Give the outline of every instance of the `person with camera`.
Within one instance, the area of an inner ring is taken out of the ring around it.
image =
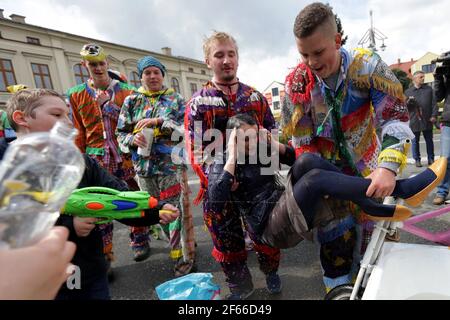
[[[440,101],[444,100],[443,112],[441,118],[441,137],[440,141],[441,145],[441,156],[444,157],[450,158],[450,83],[449,85],[450,77],[450,50],[440,56],[440,57],[431,63],[439,62],[443,63],[434,70],[434,81],[433,90],[436,101]],[[447,171],[444,179],[437,188],[436,196],[433,201],[433,204],[438,205],[444,204],[449,191],[450,174],[449,165],[447,165]]]
[[[407,105],[410,118],[410,127],[415,136],[412,145],[412,153],[415,160],[416,167],[422,167],[420,151],[419,145],[421,132],[423,134],[426,144],[428,163],[430,166],[434,161],[433,127],[433,126],[436,121],[438,111],[434,97],[432,88],[424,83],[425,75],[423,71],[420,70],[413,73],[413,85],[404,92],[407,98]]]

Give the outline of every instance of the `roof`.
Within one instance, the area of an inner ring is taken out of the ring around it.
[[[282,86],[284,86],[284,83],[282,83],[278,81],[273,81],[262,91],[265,92],[270,88],[272,87],[274,83],[278,84]]]
[[[412,78],[411,70],[411,66],[418,60],[410,60],[412,61],[396,63],[389,66],[390,69],[399,69],[405,72],[408,76],[408,77]]]

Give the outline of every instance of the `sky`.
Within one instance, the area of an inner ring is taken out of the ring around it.
[[[39,0],[0,0],[0,8],[4,9],[5,18],[14,13],[26,16],[26,23],[155,52],[161,52],[161,47],[171,47],[173,55],[187,57],[203,61],[202,42],[214,30],[228,32],[236,38],[239,48],[239,65],[238,76],[241,81],[251,85],[262,91],[274,81],[283,82],[290,69],[300,61],[292,29],[295,18],[302,8],[313,1],[297,0],[134,0],[129,1],[117,0],[102,1],[88,0]],[[450,22],[448,15],[450,11],[450,0],[372,0],[366,1],[354,0],[332,1],[323,1],[328,2],[341,19],[344,31],[348,38],[345,48],[359,47],[358,43],[370,27],[370,10],[373,11],[374,26],[388,38],[384,41],[387,50],[378,52],[386,63],[393,64],[400,58],[402,62],[419,58],[429,51],[438,54],[450,50],[449,36]]]

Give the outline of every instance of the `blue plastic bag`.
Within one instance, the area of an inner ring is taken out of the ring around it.
[[[220,287],[212,281],[213,277],[211,273],[193,273],[167,281],[156,287],[156,292],[160,300],[220,300]]]

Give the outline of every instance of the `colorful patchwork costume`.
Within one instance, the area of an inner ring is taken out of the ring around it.
[[[282,107],[282,132],[290,137],[297,156],[305,152],[315,153],[339,167],[344,173],[366,177],[379,166],[398,173],[406,163],[407,144],[404,143],[414,137],[409,127],[409,119],[401,85],[392,72],[376,53],[362,48],[349,52],[341,48],[341,66],[335,90],[330,88],[323,80],[314,75],[304,63],[299,64],[286,78],[286,97]],[[348,213],[359,211],[349,202],[330,199],[325,201],[336,217],[332,222],[318,227],[318,239],[321,246],[320,256],[327,290],[341,284],[350,282],[355,266],[353,255],[357,242],[357,231],[361,226],[365,231],[362,236],[369,237],[373,225],[359,215],[358,221]],[[367,243],[363,238],[362,251]],[[363,252],[358,250],[357,255]]]
[[[121,107],[126,97],[136,91],[134,87],[116,79],[111,79],[110,85],[104,91],[109,95],[110,99],[101,106],[97,103],[97,96],[101,91],[95,88],[91,79],[86,82],[69,89],[67,95],[70,106],[73,123],[78,132],[75,142],[82,152],[97,160],[100,165],[113,175],[127,182],[131,190],[138,190],[135,180],[133,179],[135,175],[130,155],[122,153],[119,148],[115,133],[117,123]],[[112,238],[113,224],[103,224],[101,227],[103,234],[104,248],[105,254],[112,259]]]
[[[182,156],[178,141],[172,141],[172,134],[174,130],[183,129],[182,125],[185,108],[185,100],[171,88],[165,88],[157,92],[150,92],[141,87],[138,92],[131,95],[126,98],[120,114],[116,132],[120,146],[124,151],[131,153],[135,170],[138,176],[139,184],[141,189],[164,200],[181,209],[182,216],[170,224],[166,231],[169,235],[171,250],[170,257],[176,261],[175,270],[176,275],[186,274],[186,268],[190,270],[194,261],[194,244],[193,233],[182,233],[182,222],[184,226],[184,215],[189,213],[189,208],[184,201],[189,191],[184,190],[187,186],[186,168],[182,163]],[[135,126],[141,120],[147,118],[162,118],[164,122],[160,127],[154,128],[154,136],[150,156],[143,156],[137,153],[137,147],[132,145]],[[134,239],[137,247],[147,245],[148,237]],[[179,139],[183,137],[183,132],[178,132]],[[178,155],[172,159],[172,153]],[[190,235],[187,240],[184,235]],[[178,163],[174,163],[178,159]]]

